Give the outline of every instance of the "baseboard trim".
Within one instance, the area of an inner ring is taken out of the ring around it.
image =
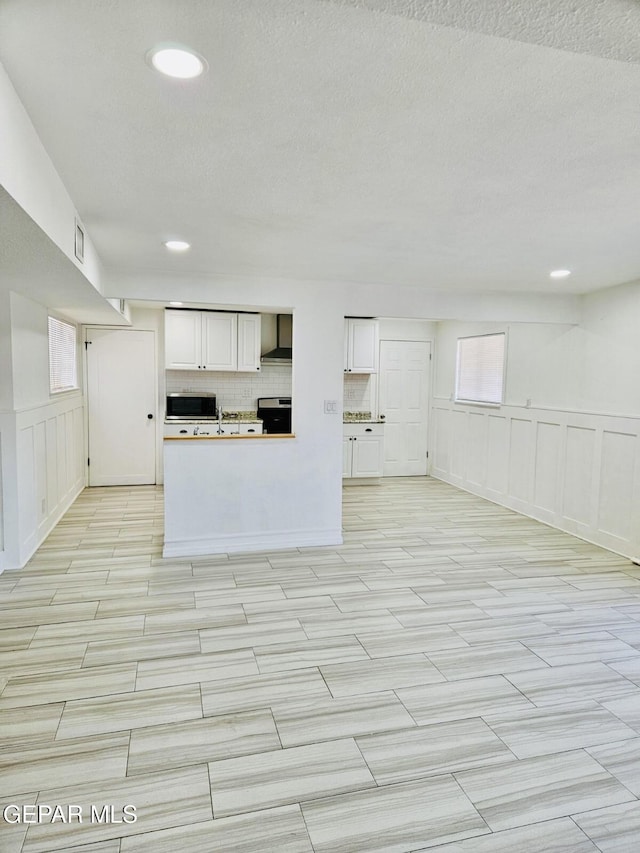
[[[328,530],[315,530],[260,532],[252,534],[237,534],[193,539],[165,540],[163,551],[163,557],[201,556],[211,554],[277,550],[324,546],[341,545],[343,541],[341,528]]]

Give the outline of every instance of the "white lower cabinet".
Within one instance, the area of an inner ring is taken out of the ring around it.
[[[345,424],[343,435],[343,478],[364,478],[379,477],[383,476],[384,450],[384,424]]]

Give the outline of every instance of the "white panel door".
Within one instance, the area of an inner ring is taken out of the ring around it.
[[[156,482],[155,464],[156,450],[156,393],[155,332],[123,329],[87,328],[87,369],[89,468],[89,486],[152,484]]]
[[[203,341],[203,367],[208,370],[229,371],[236,371],[238,366],[237,339],[237,331],[238,315],[234,313],[214,312],[203,312],[203,325],[202,329]]]
[[[380,344],[380,413],[385,415],[384,462],[384,476],[402,476],[423,475],[427,474],[427,440],[430,343],[421,341],[394,341],[382,340]]]

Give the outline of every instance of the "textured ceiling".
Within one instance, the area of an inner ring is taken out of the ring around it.
[[[640,121],[640,70],[637,65],[638,4],[629,2],[437,2],[296,0],[6,0],[0,3],[0,56],[75,204],[107,269],[337,281],[461,290],[583,292],[640,277]],[[197,81],[177,82],[155,75],[143,61],[147,49],[164,40],[188,44],[206,57],[210,71]],[[193,242],[189,253],[170,258],[160,243],[173,235]],[[568,266],[575,274],[560,284],[548,280],[549,269]]]
[[[321,0],[327,2],[386,13],[439,25],[605,58],[631,62],[640,62],[640,4],[637,0],[531,0],[524,2],[509,0]]]

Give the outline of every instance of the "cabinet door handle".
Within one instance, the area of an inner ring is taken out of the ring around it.
[[[367,428],[366,427],[365,432],[370,433],[372,432],[372,428]]]

